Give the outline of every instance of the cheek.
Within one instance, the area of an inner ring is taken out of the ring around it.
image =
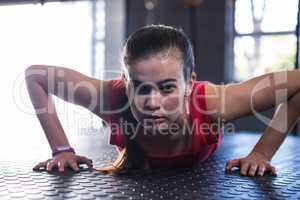
[[[164,99],[163,98],[162,106],[164,109],[167,115],[171,115],[169,116],[175,115],[179,113],[181,113],[183,102],[183,97],[177,95],[177,96],[168,97]]]
[[[141,99],[137,98],[134,94],[134,90],[131,88],[130,87],[127,91],[127,96],[130,102],[130,108],[135,117],[137,117],[138,114],[140,109],[137,108],[141,108],[142,103]]]
[[[179,106],[180,104],[180,103],[179,99],[174,97],[174,98],[169,97],[169,98],[164,99],[162,104],[165,110],[170,111]]]
[[[137,120],[141,118],[142,114],[142,110],[143,100],[139,98],[134,98],[130,106],[131,110],[133,114]]]

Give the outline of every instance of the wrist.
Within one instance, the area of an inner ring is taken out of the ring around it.
[[[52,155],[53,157],[61,153],[66,152],[73,152],[75,155],[75,151],[71,146],[67,145],[62,145],[64,146],[59,146],[55,147],[52,151]]]
[[[272,157],[272,156],[267,153],[266,152],[261,150],[253,149],[251,153],[258,153],[259,154],[269,161],[271,161]]]

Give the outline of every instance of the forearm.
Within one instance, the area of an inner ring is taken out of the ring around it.
[[[45,133],[47,139],[52,150],[56,147],[62,145],[69,145],[69,143],[61,124],[59,120],[53,104],[47,93],[43,87],[38,83],[34,80],[27,78],[26,81],[27,87],[32,103],[37,115],[39,121]]]
[[[268,126],[265,130],[263,135],[255,146],[253,151],[259,152],[263,154],[270,160],[271,160],[273,156],[283,142],[285,138],[290,131],[294,126],[298,119],[300,115],[300,108],[299,104],[300,100],[300,91],[294,95],[287,101],[280,104],[277,108],[273,116],[273,117]]]

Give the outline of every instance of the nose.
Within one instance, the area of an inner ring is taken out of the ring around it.
[[[160,101],[161,101],[160,92],[153,90],[152,89],[149,95],[147,95],[145,102],[145,109],[148,110],[155,110],[160,109],[161,104]]]

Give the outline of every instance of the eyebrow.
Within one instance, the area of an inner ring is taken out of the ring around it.
[[[176,82],[177,80],[173,78],[169,78],[171,79],[166,79],[155,83],[159,84],[158,85],[168,82]],[[134,85],[138,85],[142,83],[142,81],[138,80],[132,80],[132,81]]]

